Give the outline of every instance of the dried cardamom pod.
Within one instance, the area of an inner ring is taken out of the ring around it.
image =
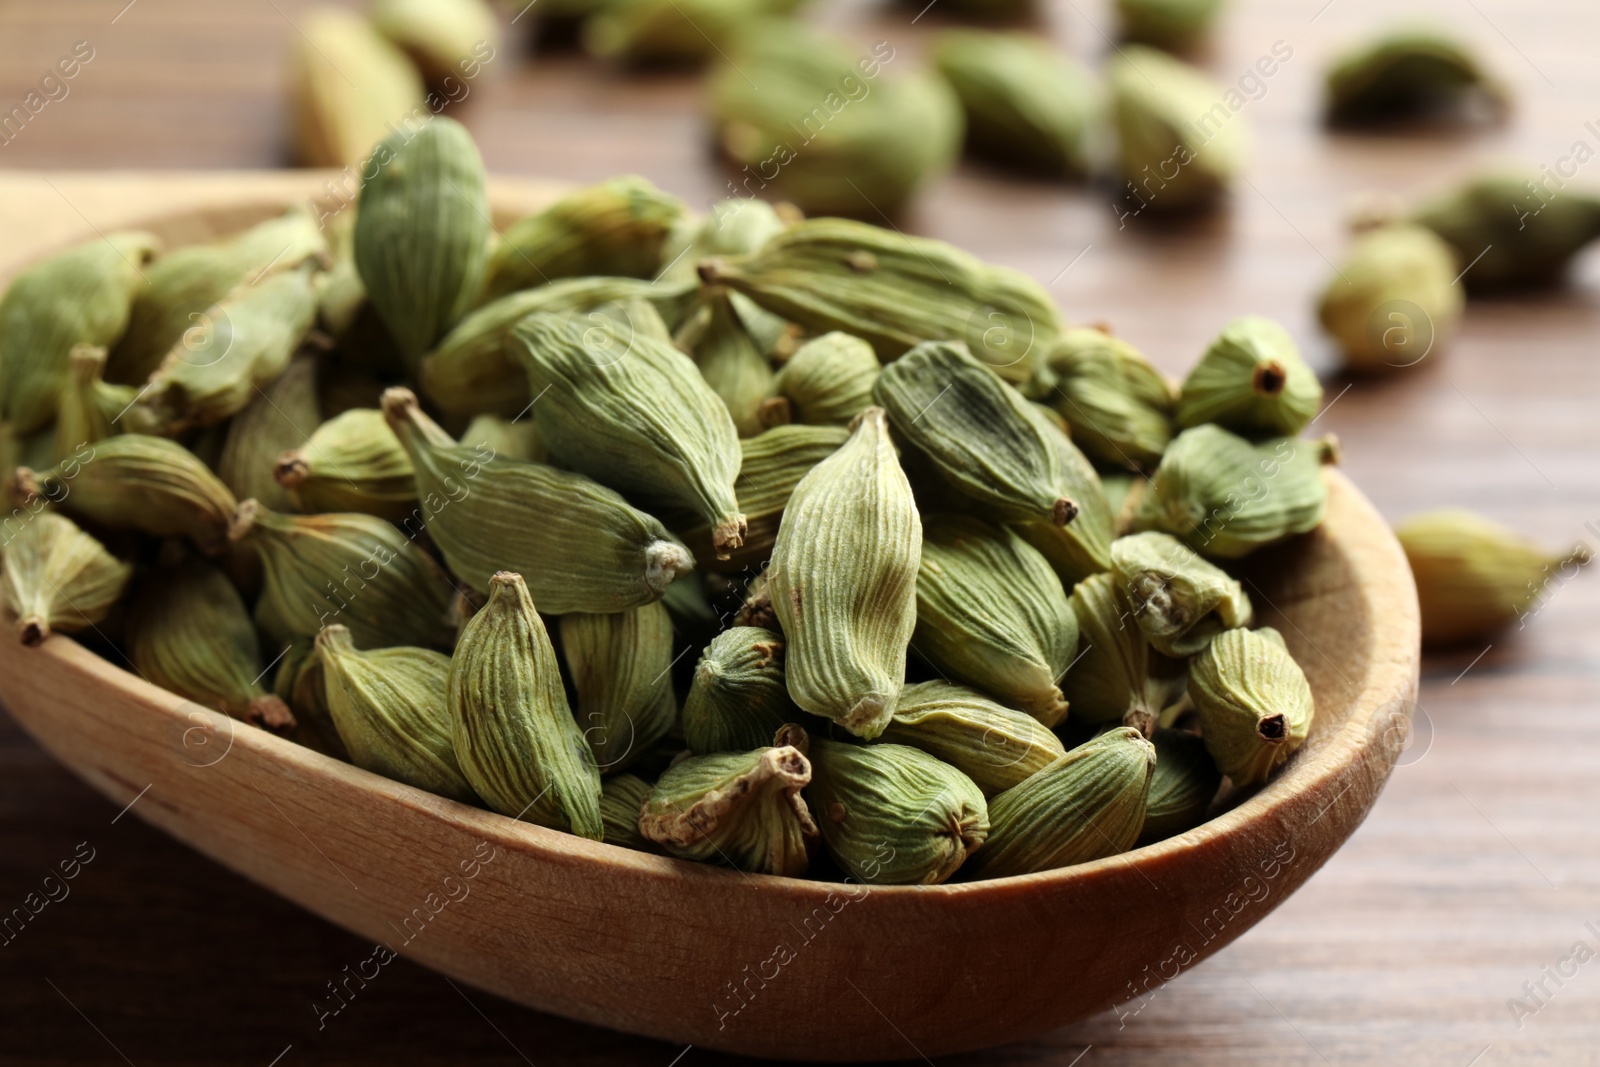
[[[1327,121],[1336,125],[1370,125],[1419,118],[1465,116],[1475,109],[1490,117],[1502,116],[1510,104],[1507,91],[1462,44],[1428,30],[1407,30],[1388,34],[1353,48],[1333,62],[1325,76]]]
[[[631,507],[616,493],[584,477],[541,464],[498,458],[480,448],[457,445],[420,410],[415,395],[398,387],[385,392],[382,410],[414,463],[419,508],[403,525],[414,537],[424,525],[456,577],[481,592],[488,592],[497,567],[522,566],[543,608],[552,614],[623,611],[659,599],[667,586],[693,568],[692,556],[656,519]]]
[[[661,257],[666,265],[662,269],[661,280],[672,283],[697,283],[699,260],[714,256],[738,256],[756,253],[773,237],[789,225],[771,203],[751,197],[733,197],[714,203],[703,220],[684,215],[669,236]]]
[[[1176,410],[1177,426],[1185,428],[1211,422],[1245,436],[1294,436],[1316,416],[1324,393],[1319,381],[1302,359],[1291,335],[1276,322],[1256,316],[1243,316],[1230,322],[1204,353],[1182,384]]]
[[[1156,763],[1150,782],[1145,821],[1140,837],[1140,842],[1149,843],[1187,831],[1204,821],[1208,807],[1220,787],[1222,775],[1207,749],[1204,740],[1194,733],[1167,728],[1157,728],[1150,739],[1156,751]]]
[[[56,415],[59,398],[69,376],[70,353],[76,345],[110,346],[128,326],[131,305],[143,278],[142,267],[152,259],[159,245],[153,234],[123,231],[72,248],[16,274],[0,299],[0,398],[4,418],[20,436],[47,426]]]
[[[1142,212],[1146,206],[1165,211],[1194,208],[1214,201],[1225,192],[1243,165],[1249,139],[1244,120],[1230,110],[1225,100],[1228,90],[1202,71],[1160,51],[1140,45],[1121,46],[1107,67],[1119,144],[1119,170]]]
[[[799,480],[783,515],[768,572],[772,605],[788,644],[786,670],[790,695],[801,709],[835,721],[858,737],[877,737],[892,716],[905,675],[906,650],[916,622],[916,579],[921,556],[922,526],[909,484],[899,465],[882,408],[869,408],[860,416],[848,441]]]
[[[639,329],[584,327],[565,316],[541,314],[524,319],[512,332],[532,391],[542,397],[531,412],[553,460],[621,492],[635,494],[644,502],[690,511],[712,525],[714,547],[719,558],[741,546],[746,518],[740,513],[733,486],[741,458],[737,432],[726,407],[685,354]]]
[[[1115,517],[1098,475],[1089,460],[1073,443],[1068,433],[1047,419],[1039,406],[1029,403],[1026,412],[1057,455],[1063,489],[1078,506],[1077,516],[1064,527],[1047,520],[1012,523],[1012,528],[1043,554],[1066,584],[1074,583],[1085,576],[1109,569],[1109,548],[1115,534]]]
[[[404,647],[357,651],[347,626],[333,625],[320,632],[315,643],[324,681],[326,706],[353,763],[363,769],[449,799],[474,804],[478,799],[461,771],[453,749],[451,714],[447,699],[451,662],[450,657],[429,649]]]
[[[583,24],[583,44],[591,56],[634,66],[679,66],[699,64],[715,58],[734,32],[751,21],[770,16],[784,16],[800,6],[803,0],[623,0],[605,5]]]
[[[411,460],[379,409],[360,408],[347,411],[318,426],[304,445],[280,454],[272,470],[277,483],[287,488],[297,510],[309,513],[338,512],[362,512],[397,522],[412,513],[417,503],[418,491]]]
[[[17,632],[24,646],[36,646],[56,631],[72,633],[87,629],[102,621],[122,594],[131,574],[131,567],[115,558],[95,539],[66,518],[48,509],[25,520],[18,531],[7,531],[3,555],[3,587],[6,604],[15,615]]]
[[[865,885],[936,884],[948,881],[969,857],[984,844],[990,829],[985,797],[973,780],[956,768],[919,749],[899,744],[856,745],[814,738],[809,742],[814,775],[807,795],[826,846],[838,865]]]
[[[547,458],[546,449],[538,436],[535,424],[530,420],[511,421],[496,415],[481,415],[473,419],[461,436],[461,444],[474,449],[488,449],[489,453],[500,458],[533,462],[544,462]]]
[[[16,473],[17,489],[23,499],[43,498],[56,502],[68,512],[112,529],[133,529],[160,537],[186,537],[208,554],[215,555],[226,546],[228,527],[238,503],[224,484],[191,452],[169,439],[136,434],[122,434],[83,448],[78,454],[43,472],[20,467]]]
[[[797,877],[805,873],[818,830],[800,792],[812,779],[812,766],[800,749],[784,743],[743,753],[722,753],[689,757],[667,769],[650,792],[639,818],[639,832],[673,856],[728,865],[740,870]]]
[[[1102,572],[1082,580],[1074,589],[1069,600],[1078,625],[1079,642],[1084,650],[1067,672],[1061,685],[1075,719],[1091,723],[1112,723],[1133,726],[1148,734],[1175,696],[1164,678],[1153,672],[1151,650],[1114,575]]]
[[[1417,514],[1396,527],[1396,534],[1408,558],[1415,579],[1421,609],[1423,640],[1431,645],[1446,645],[1471,639],[1485,639],[1517,620],[1523,625],[1538,606],[1551,582],[1568,580],[1593,557],[1588,547],[1580,543],[1565,555],[1549,552],[1510,530],[1468,510],[1450,509]]]
[[[1411,214],[1406,220],[1429,228],[1453,248],[1459,262],[1469,265],[1460,278],[1470,290],[1546,287],[1559,283],[1576,254],[1600,234],[1600,195],[1567,187],[1557,175],[1546,174],[1489,174],[1474,178],[1428,201]]]
[[[937,668],[1017,706],[1050,728],[1058,724],[1069,711],[1058,684],[1077,654],[1078,626],[1062,584],[1045,557],[1014,533],[973,518],[939,515],[926,520],[916,587],[917,617],[912,645]]]
[[[1153,470],[1173,436],[1174,392],[1163,375],[1132,345],[1095,328],[1068,328],[1046,352],[1032,388],[1071,426],[1072,441],[1095,463],[1110,469]]]
[[[1175,51],[1188,51],[1208,35],[1223,4],[1223,0],[1117,0],[1116,7],[1123,39]]]
[[[303,445],[322,421],[318,399],[317,360],[310,358],[293,359],[283,374],[257,394],[245,408],[228,423],[227,434],[217,466],[218,475],[238,499],[257,499],[265,506],[280,512],[294,508],[287,490],[273,476],[277,456]]]
[[[650,783],[634,774],[613,774],[603,779],[600,806],[603,828],[603,839],[606,843],[638,851],[659,852],[659,847],[643,836],[639,829],[641,810],[652,788]]]
[[[667,735],[677,720],[678,706],[669,672],[673,661],[673,632],[670,616],[659,602],[611,614],[570,613],[560,616],[559,628],[562,650],[573,692],[574,714],[602,775],[626,769]]]
[[[1430,230],[1418,225],[1395,223],[1376,228],[1357,237],[1321,297],[1318,312],[1322,327],[1340,343],[1348,367],[1361,372],[1391,371],[1415,365],[1436,349],[1442,349],[1459,327],[1465,304],[1464,290],[1455,283],[1460,271],[1453,249]]]
[[[1239,627],[1248,627],[1254,619],[1251,603],[1240,583],[1175,538],[1165,533],[1151,531],[1118,538],[1111,546],[1112,572],[1145,639],[1161,653],[1181,659],[1198,653],[1218,632]]]
[[[1111,730],[1071,750],[1022,783],[993,798],[990,804],[991,829],[987,846],[975,857],[969,872],[983,878],[1004,877],[1060,868],[1120,854],[1134,846],[1145,821],[1147,798],[1157,757],[1155,748],[1134,729],[1124,727]]]
[[[494,58],[501,39],[500,25],[495,12],[485,0],[374,0],[368,13],[374,28],[403,50],[414,62],[428,84],[448,88],[452,81],[471,76],[467,72]]]
[[[866,341],[834,330],[799,347],[777,373],[774,386],[788,416],[777,421],[819,425],[846,425],[873,403],[872,390],[882,368],[873,349]]]
[[[275,694],[290,708],[296,720],[296,728],[291,737],[299,744],[348,763],[351,757],[335,726],[327,701],[323,668],[315,646],[315,638],[302,636],[294,640],[279,661],[273,689]]]
[[[749,750],[763,747],[783,724],[799,721],[803,716],[788,696],[783,667],[785,645],[782,636],[767,629],[740,625],[719,633],[702,652],[682,711],[681,725],[686,745],[695,754]]]
[[[925,340],[962,341],[975,358],[1011,382],[1024,382],[1030,378],[1035,351],[1060,332],[1059,314],[1045,290],[1030,277],[1011,269],[987,264],[942,241],[912,237],[864,223],[832,218],[804,221],[775,236],[754,256],[702,261],[701,279],[743,292],[761,306],[818,334],[838,330],[871,343],[881,360],[894,360]]]
[[[1030,34],[955,30],[942,33],[934,43],[933,62],[958,96],[966,116],[966,135],[969,148],[984,159],[1056,177],[1078,178],[1088,175],[1093,161],[1093,136],[1100,122],[1103,104],[1092,74],[1045,39]]]
[[[294,153],[298,161],[309,167],[359,168],[374,148],[398,123],[428,119],[423,81],[409,58],[359,13],[335,8],[318,8],[302,24],[291,70]]]
[[[242,597],[220,568],[192,556],[175,566],[161,567],[139,582],[130,601],[130,618],[127,628],[127,654],[135,669],[148,681],[229,716],[283,734],[297,725],[286,704],[262,685],[265,668],[257,635]]]
[[[59,398],[54,433],[54,459],[61,462],[83,447],[115,435],[125,429],[115,424],[139,396],[135,387],[110,385],[103,380],[107,351],[100,346],[76,345],[69,354],[69,373]]]
[[[553,647],[520,574],[502,572],[491,578],[488,602],[466,625],[452,660],[448,686],[455,750],[460,767],[478,795],[496,812],[599,841],[603,831],[600,810],[601,783],[594,757],[569,709]]]
[[[987,798],[1015,786],[1066,753],[1062,743],[1053,732],[1033,716],[999,704],[975,690],[939,680],[906,686],[894,716],[879,740],[917,748],[958,769],[972,779]]]
[[[370,301],[399,346],[410,370],[415,370],[419,361],[473,306],[484,280],[491,226],[483,162],[468,131],[452,119],[437,115],[416,131],[401,130],[376,146],[366,169],[373,172],[362,187],[354,234],[354,259]]]
[[[770,364],[740,319],[727,291],[712,286],[705,294],[706,307],[678,334],[677,343],[692,355],[703,377],[726,407],[740,437],[748,438],[761,432],[764,427],[761,415],[764,403],[773,395],[775,374]]]
[[[230,540],[253,550],[261,560],[266,578],[255,611],[256,621],[270,638],[281,643],[316,634],[329,624],[346,624],[359,647],[380,648],[399,646],[450,647],[456,638],[449,611],[453,590],[447,577],[425,552],[387,521],[364,514],[282,515],[248,499],[240,505],[227,534]]]
[[[1254,630],[1234,629],[1219,635],[1191,661],[1188,692],[1198,714],[1204,741],[1218,768],[1238,787],[1260,784],[1305,741],[1314,713],[1314,697],[1304,674],[1274,629]]]

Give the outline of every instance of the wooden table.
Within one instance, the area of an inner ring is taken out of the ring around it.
[[[1414,743],[1369,822],[1317,877],[1235,945],[1144,1000],[1037,1041],[962,1059],[973,1064],[1431,1064],[1600,1063],[1600,961],[1600,901],[1600,583],[1587,573],[1550,593],[1523,632],[1427,661]],[[65,860],[92,855],[60,898],[0,950],[0,1061],[6,1064],[617,1063],[687,1067],[724,1058],[605,1032],[523,1010],[398,960],[320,1031],[311,1004],[371,949],[120,813],[44,756],[8,719],[0,718],[0,911],[16,906]],[[1181,227],[1139,217],[1119,229],[1113,191],[1021,183],[969,166],[927,192],[904,227],[949,239],[1042,279],[1073,319],[1108,321],[1170,371],[1182,371],[1229,316],[1254,311],[1283,320],[1331,376],[1332,354],[1316,330],[1310,302],[1343,248],[1341,213],[1347,197],[1372,188],[1412,196],[1497,159],[1552,165],[1580,139],[1600,148],[1600,75],[1592,45],[1600,20],[1586,0],[1422,0],[1406,10],[1434,14],[1478,48],[1515,89],[1519,105],[1509,126],[1471,136],[1410,139],[1327,135],[1316,123],[1318,75],[1331,51],[1394,14],[1378,0],[1236,0],[1206,65],[1231,82],[1280,40],[1294,53],[1240,114],[1255,130],[1254,163],[1228,211]],[[1600,536],[1600,273],[1591,262],[1567,291],[1515,302],[1474,302],[1459,343],[1395,381],[1348,383],[1332,375],[1321,427],[1342,436],[1346,468],[1389,516],[1446,504],[1468,504],[1554,545]],[[94,50],[64,99],[51,103],[0,152],[0,168],[259,168],[284,164],[284,59],[302,0],[69,0],[22,4],[0,4],[0,110],[8,110],[79,40]],[[476,133],[492,170],[584,182],[632,170],[699,204],[716,197],[724,179],[709,160],[693,77],[618,77],[567,55],[530,55],[525,19],[458,114]],[[823,4],[818,17],[868,40],[891,40],[908,67],[939,12]],[[1049,29],[1069,49],[1092,61],[1109,50],[1107,3],[1050,0]]]

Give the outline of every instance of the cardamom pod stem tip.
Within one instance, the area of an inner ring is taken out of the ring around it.
[[[1055,525],[1063,527],[1071,523],[1079,511],[1077,504],[1068,498],[1062,497],[1055,501],[1052,511],[1052,518]]]
[[[247,706],[245,721],[278,735],[286,735],[297,727],[297,721],[285,702],[275,695],[269,694],[253,698]]]
[[[18,620],[17,629],[22,644],[26,647],[36,647],[52,634],[52,630],[47,619],[38,615],[31,615]]]
[[[664,593],[667,587],[678,578],[691,572],[694,568],[694,559],[685,547],[673,541],[660,540],[653,543],[645,549],[645,579],[647,587],[658,594]]]
[[[713,546],[719,560],[729,559],[733,550],[742,546],[747,530],[746,518],[741,512],[719,522],[712,532]]]
[[[310,462],[302,450],[290,450],[282,453],[275,462],[273,470],[274,479],[281,485],[287,488],[296,488],[304,482],[310,473]]]
[[[254,525],[261,506],[256,499],[252,498],[240,503],[229,523],[227,534],[229,541],[235,543],[247,536]]]
[[[41,489],[35,471],[27,467],[18,467],[13,477],[12,488],[13,497],[20,503],[25,505],[33,503],[41,494]]]

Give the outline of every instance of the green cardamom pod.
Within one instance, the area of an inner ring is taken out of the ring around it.
[[[619,0],[605,5],[583,24],[583,44],[591,56],[639,67],[695,65],[716,57],[735,30],[753,20],[768,16],[783,16],[798,7],[804,0]]]
[[[1071,427],[1072,440],[1092,461],[1104,468],[1152,471],[1171,440],[1176,397],[1164,376],[1132,345],[1095,328],[1073,328],[1065,330],[1046,352],[1033,387]]]
[[[1211,422],[1245,436],[1292,436],[1300,432],[1317,414],[1324,394],[1320,382],[1302,359],[1291,335],[1276,322],[1256,316],[1245,316],[1232,321],[1203,354],[1182,385],[1176,411],[1177,424],[1183,429]]]
[[[674,661],[672,621],[665,608],[658,601],[622,612],[607,614],[568,613],[559,617],[561,647],[573,693],[574,714],[602,775],[624,770],[645,754],[673,728],[679,711],[669,671]]]
[[[447,699],[451,657],[428,649],[404,647],[357,651],[348,628],[337,624],[322,631],[315,644],[324,680],[326,706],[355,766],[446,798],[472,804],[478,800],[458,765],[453,746],[451,715]]]
[[[965,111],[968,148],[984,159],[1055,177],[1086,177],[1093,163],[1093,138],[1101,120],[1102,97],[1090,72],[1046,40],[1031,34],[954,30],[940,34],[933,46],[933,63],[953,88]]]
[[[1525,625],[1527,617],[1536,612],[1551,583],[1567,581],[1593,558],[1588,547],[1579,543],[1567,554],[1549,552],[1512,531],[1468,510],[1450,509],[1417,514],[1399,525],[1395,531],[1411,565],[1420,604],[1424,642],[1435,646],[1488,638],[1516,621]]]
[[[652,788],[650,783],[634,774],[612,774],[603,779],[600,806],[603,828],[603,839],[606,843],[638,851],[659,852],[660,848],[641,833],[639,827],[641,810]]]
[[[748,257],[703,260],[699,268],[703,280],[742,291],[761,306],[818,334],[836,330],[867,340],[883,361],[894,360],[925,340],[962,341],[977,360],[1012,382],[1028,381],[1037,350],[1060,332],[1059,314],[1047,292],[1031,278],[1015,270],[988,264],[942,241],[913,237],[864,223],[830,218],[801,222],[771,239],[760,252]]]
[[[211,556],[225,548],[230,521],[238,505],[232,493],[193,453],[168,439],[131,433],[118,435],[80,449],[76,455],[43,472],[20,467],[16,473],[18,494],[25,500],[41,497],[56,502],[67,512],[112,529],[133,529],[160,537],[185,537]]]
[[[1219,199],[1243,167],[1249,141],[1245,122],[1224,102],[1228,90],[1203,71],[1155,49],[1139,45],[1119,46],[1117,55],[1110,60],[1107,71],[1118,138],[1120,174],[1129,187],[1129,202],[1138,202],[1136,213],[1148,206],[1159,211],[1190,209]]]
[[[488,449],[491,454],[501,458],[543,463],[547,458],[547,452],[532,420],[511,421],[496,415],[480,415],[473,419],[461,436],[461,445],[477,449]]]
[[[255,609],[256,621],[272,640],[282,643],[319,633],[327,624],[346,624],[358,646],[373,648],[408,646],[449,648],[456,638],[449,613],[453,589],[447,577],[426,553],[391,523],[365,514],[282,515],[248,499],[240,505],[228,532],[229,539],[255,551],[264,566],[264,585]]]
[[[3,554],[3,588],[6,604],[16,617],[16,630],[23,644],[35,647],[56,631],[72,633],[88,629],[105,619],[128,583],[132,568],[111,555],[98,541],[56,512],[44,509],[26,520],[15,533],[8,529]]]
[[[674,856],[727,865],[743,871],[797,877],[805,873],[818,830],[800,792],[812,779],[812,766],[800,749],[784,743],[743,753],[721,753],[688,757],[665,771],[650,792],[639,818],[639,832]]]
[[[1077,517],[1063,527],[1045,519],[1011,524],[1012,528],[1044,555],[1065,583],[1071,584],[1086,576],[1106,570],[1110,567],[1109,549],[1116,532],[1116,518],[1099,477],[1088,459],[1073,442],[1068,433],[1045,417],[1039,405],[1029,403],[1025,410],[1047,442],[1056,451],[1062,488],[1078,506]]]
[[[58,254],[15,275],[0,301],[0,396],[4,417],[17,434],[26,435],[48,425],[55,417],[59,398],[69,375],[70,353],[76,345],[111,346],[126,329],[135,295],[143,280],[143,266],[153,258],[159,243],[152,234],[125,231],[100,238]]]
[[[1188,691],[1199,717],[1202,737],[1218,768],[1238,787],[1260,784],[1305,741],[1314,713],[1314,697],[1304,674],[1275,630],[1230,630],[1218,636],[1191,661]]]
[[[700,260],[714,256],[738,256],[756,253],[773,237],[789,225],[775,207],[766,201],[750,197],[733,197],[715,203],[703,219],[685,216],[675,227],[661,256],[667,265],[662,270],[662,280],[673,283],[698,282],[697,266]]]
[[[1254,618],[1251,603],[1241,584],[1177,539],[1165,533],[1150,531],[1119,538],[1111,546],[1112,572],[1145,639],[1160,652],[1179,659],[1193,656],[1223,630],[1250,626]]]
[[[790,695],[801,709],[835,721],[855,735],[869,739],[880,733],[892,716],[905,675],[906,650],[916,623],[916,579],[921,556],[922,526],[908,481],[897,459],[883,409],[870,407],[860,416],[848,441],[799,480],[783,515],[768,571],[772,605],[788,644],[786,671]]]
[[[277,482],[288,490],[297,510],[310,513],[337,512],[362,512],[397,522],[413,512],[417,502],[417,485],[410,457],[388,425],[383,411],[362,407],[347,411],[317,427],[303,446],[279,454],[272,471]]]
[[[542,314],[523,320],[513,331],[532,391],[541,397],[531,414],[554,461],[623,493],[635,494],[644,502],[693,512],[712,526],[714,547],[719,558],[741,545],[746,526],[733,491],[741,457],[736,429],[726,407],[686,355],[642,330],[590,328],[567,317]]]
[[[681,726],[688,749],[698,755],[720,752],[743,752],[763,747],[783,724],[799,721],[803,716],[788,695],[783,667],[785,646],[782,636],[767,629],[740,625],[719,633],[702,652],[682,711]]]
[[[817,425],[846,425],[873,403],[873,388],[882,367],[871,345],[856,337],[835,330],[801,345],[777,373],[774,384],[776,393],[785,406],[787,416],[780,421]]]
[[[1062,687],[1075,719],[1090,723],[1112,723],[1136,726],[1147,735],[1170,702],[1171,695],[1165,680],[1154,671],[1150,646],[1138,626],[1118,580],[1108,572],[1084,578],[1074,589],[1069,600],[1078,625],[1079,641],[1084,650],[1064,676]]]
[[[1430,230],[1413,224],[1391,223],[1358,235],[1321,297],[1317,314],[1324,329],[1340,343],[1348,367],[1359,372],[1392,371],[1415,365],[1436,349],[1442,350],[1459,327],[1466,299],[1462,287],[1456,284],[1460,271],[1453,249]]]
[[[377,30],[369,20],[356,12],[333,8],[314,9],[301,25],[291,68],[294,155],[301,164],[312,167],[360,168],[375,145],[398,124],[432,119],[427,110],[424,83],[408,57]]]
[[[1552,191],[1548,174],[1494,173],[1473,178],[1423,203],[1407,220],[1432,230],[1454,249],[1458,262],[1468,265],[1460,278],[1469,289],[1485,290],[1548,287],[1561,282],[1573,258],[1600,234],[1600,195],[1558,184]]]
[[[1135,531],[1157,530],[1172,534],[1206,557],[1236,560],[1261,547],[1316,528],[1322,522],[1327,492],[1320,467],[1337,459],[1337,447],[1332,438],[1309,440],[1285,437],[1254,444],[1210,423],[1183,431],[1172,443],[1139,501],[1132,521]]]
[[[773,396],[775,375],[770,363],[744,325],[726,290],[713,287],[704,296],[706,306],[677,336],[678,346],[691,353],[703,377],[726,407],[740,437],[747,438],[759,434],[764,427],[761,413],[765,402]]]
[[[273,688],[275,694],[291,709],[297,724],[292,738],[298,743],[336,759],[349,763],[351,757],[335,726],[327,701],[323,667],[315,645],[315,638],[302,636],[295,639],[279,660]]]
[[[318,398],[317,361],[311,357],[293,360],[283,374],[257,394],[245,408],[230,421],[217,468],[218,475],[239,500],[254,498],[275,511],[288,511],[294,508],[287,489],[273,477],[276,458],[286,451],[301,447],[322,421]]]
[[[58,462],[67,459],[85,445],[90,445],[128,429],[116,424],[138,397],[138,390],[133,387],[107,384],[103,379],[107,356],[106,348],[80,344],[72,349],[69,358],[69,371],[58,402],[54,436],[54,460]]]
[[[1224,0],[1117,0],[1116,8],[1123,39],[1174,51],[1189,51],[1209,34]]]
[[[926,752],[901,744],[856,745],[813,738],[809,743],[814,772],[808,798],[827,849],[841,868],[866,885],[936,884],[948,881],[969,857],[983,845],[991,829],[984,795],[969,776]]]
[[[916,586],[917,616],[912,646],[940,670],[1011,703],[1052,728],[1064,719],[1069,708],[1058,685],[1077,654],[1078,627],[1066,593],[1048,561],[1017,534],[970,517],[932,516],[925,522],[920,565]]]
[[[374,28],[403,50],[414,62],[428,84],[448,88],[495,57],[501,38],[500,25],[494,9],[484,0],[375,0],[367,14]]]
[[[127,652],[132,665],[147,681],[230,716],[276,732],[290,732],[297,724],[285,703],[261,685],[265,670],[258,637],[242,597],[220,568],[198,558],[188,558],[179,565],[159,568],[139,582],[130,601],[130,616],[127,628]]]
[[[972,780],[988,798],[1015,786],[1066,753],[1062,743],[1052,731],[1033,716],[999,704],[975,690],[939,680],[906,686],[894,716],[879,740],[883,742],[917,748],[958,769]]]
[[[990,801],[991,828],[988,842],[973,860],[969,873],[986,879],[1055,869],[1117,855],[1133,847],[1145,822],[1147,798],[1157,757],[1155,748],[1136,730],[1124,727],[1111,730],[1073,749],[1042,770]]]
[[[1150,739],[1156,751],[1156,765],[1151,777],[1144,825],[1139,840],[1144,843],[1165,839],[1193,828],[1205,820],[1207,809],[1220,787],[1222,775],[1207,749],[1204,740],[1194,733],[1167,728],[1157,728]]]
[[[418,130],[401,130],[376,146],[366,168],[371,174],[362,187],[354,234],[354,259],[370,301],[390,331],[411,369],[472,307],[483,283],[491,228],[484,168],[477,148],[468,132],[455,120],[436,115]]]
[[[693,569],[693,557],[656,519],[631,507],[618,494],[585,477],[542,464],[499,458],[481,448],[457,445],[421,411],[414,394],[400,387],[385,392],[382,410],[412,459],[420,507],[403,525],[413,537],[425,526],[455,576],[482,593],[489,590],[498,567],[521,566],[544,610],[553,614],[619,612],[657,600],[673,581]]]
[[[1428,30],[1408,30],[1387,34],[1353,48],[1333,61],[1325,75],[1326,115],[1330,124],[1358,126],[1468,113],[1474,107],[1493,117],[1500,117],[1510,104],[1507,92],[1462,44]]]

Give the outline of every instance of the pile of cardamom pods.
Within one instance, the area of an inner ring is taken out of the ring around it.
[[[1314,713],[1312,689],[1276,631],[1253,627],[1253,600],[1228,565],[1321,523],[1331,442],[1297,437],[1318,412],[1322,389],[1282,327],[1252,316],[1228,324],[1179,387],[1105,330],[1067,326],[1038,283],[937,241],[736,199],[702,217],[636,178],[575,191],[496,235],[478,151],[463,128],[443,117],[377,145],[358,206],[298,208],[221,242],[162,251],[150,234],[115,233],[56,255],[16,276],[0,303],[0,411],[10,513],[3,526],[3,596],[25,645],[66,631],[181,697],[437,795],[597,840],[760,872],[917,884],[1035,872],[1105,857],[1195,827],[1218,800],[1221,785],[1258,786],[1304,742]]]

